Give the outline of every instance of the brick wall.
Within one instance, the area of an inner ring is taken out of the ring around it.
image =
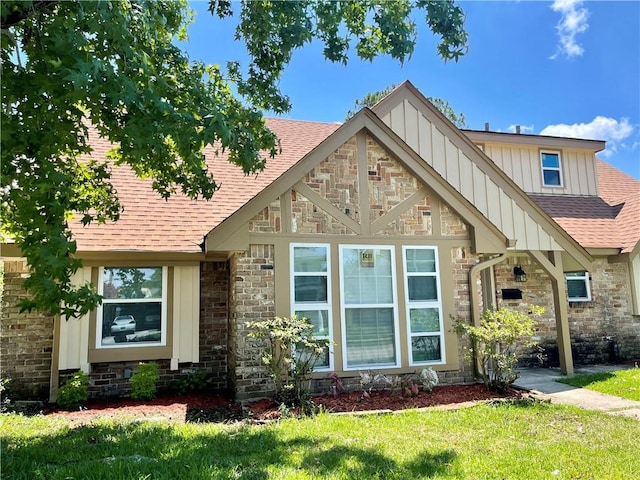
[[[454,318],[459,318],[469,324],[471,317],[469,281],[469,271],[478,261],[477,257],[471,254],[468,248],[457,247],[451,249],[451,264],[453,284],[453,292],[455,308]],[[441,383],[464,383],[473,381],[473,366],[471,360],[465,358],[465,352],[464,348],[470,346],[464,341],[458,339],[458,349],[457,353],[460,364],[459,371],[455,372],[447,372],[444,376],[439,373]],[[445,318],[445,329],[451,329],[451,319]],[[480,293],[480,283],[475,286]],[[448,267],[445,265],[440,265],[441,270]]]
[[[267,370],[261,360],[265,347],[264,341],[249,337],[246,322],[275,317],[275,285],[273,268],[264,268],[274,266],[274,248],[270,245],[251,245],[248,252],[236,253],[230,261],[230,274],[231,282],[229,306],[230,315],[229,348],[229,364],[230,386],[235,390],[237,399],[244,399],[262,396],[273,391],[273,386]]]
[[[2,378],[11,378],[10,389],[15,398],[31,398],[48,399],[53,338],[54,317],[37,312],[27,313],[20,313],[17,304],[27,294],[22,288],[23,280],[28,277],[28,269],[26,263],[21,260],[4,261],[4,291],[0,307],[0,366]]]
[[[218,262],[216,263],[201,263],[200,303],[200,330],[199,334],[200,350],[200,361],[199,366],[206,369],[210,374],[210,386],[217,390],[225,390],[229,388],[227,370],[228,339],[229,295],[229,262]]]
[[[631,314],[627,264],[610,264],[604,259],[595,259],[591,273],[592,302],[570,302],[568,309],[573,359],[575,364],[590,364],[632,360],[640,359],[640,317]],[[559,366],[555,316],[550,279],[539,265],[528,257],[514,257],[495,267],[496,283],[499,292],[504,288],[519,288],[523,295],[522,300],[504,300],[498,295],[499,304],[512,308],[523,308],[530,303],[545,307],[546,312],[538,323],[538,331],[536,337],[542,349],[530,349],[522,362],[527,365],[538,365]],[[515,282],[512,269],[519,264],[527,274],[527,282]]]

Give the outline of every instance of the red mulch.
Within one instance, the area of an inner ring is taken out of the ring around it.
[[[243,406],[222,395],[210,393],[196,393],[198,394],[179,395],[163,394],[151,401],[135,401],[130,399],[94,400],[87,403],[82,409],[75,411],[52,410],[46,414],[64,417],[73,425],[86,425],[97,419],[129,418],[162,420],[181,423],[186,421],[195,422],[219,422],[239,420],[247,417],[259,421],[280,418],[280,413],[276,405],[271,399],[263,399]],[[313,396],[314,405],[321,405],[325,411],[336,412],[346,412],[380,410],[397,410],[429,407],[456,408],[464,404],[486,400],[523,397],[527,394],[519,390],[509,389],[503,394],[487,391],[482,384],[469,384],[465,385],[444,385],[435,387],[432,393],[420,392],[416,397],[404,397],[398,392],[374,391],[367,395],[360,392],[341,393],[336,396],[327,395]]]

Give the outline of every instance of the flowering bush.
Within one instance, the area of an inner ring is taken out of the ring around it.
[[[468,338],[471,347],[465,347],[465,357],[477,360],[479,369],[478,373],[488,389],[502,391],[520,376],[515,370],[522,346],[531,346],[535,344],[531,339],[535,332],[536,322],[532,317],[540,316],[544,311],[544,307],[530,306],[527,314],[503,307],[499,309],[485,309],[479,326],[466,324],[460,318],[455,321],[454,331],[462,338]]]
[[[308,397],[310,378],[316,363],[326,352],[331,342],[327,339],[318,339],[313,336],[313,325],[305,318],[299,318],[295,314],[291,317],[277,317],[267,320],[248,322],[247,325],[251,330],[248,335],[254,338],[268,339],[267,351],[262,356],[263,363],[267,366],[274,381],[276,401],[280,403],[304,405]]]

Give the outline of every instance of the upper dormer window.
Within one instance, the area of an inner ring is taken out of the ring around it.
[[[543,151],[541,154],[541,162],[543,181],[543,186],[548,187],[562,187],[561,158],[559,152],[547,152]]]

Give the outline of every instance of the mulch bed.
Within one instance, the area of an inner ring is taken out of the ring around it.
[[[235,421],[248,418],[258,422],[280,418],[283,413],[271,399],[263,399],[243,405],[233,401],[227,396],[211,393],[198,393],[185,395],[162,394],[152,401],[136,401],[129,399],[93,400],[77,411],[67,411],[53,409],[44,413],[48,415],[62,416],[75,426],[89,424],[98,419],[134,418],[141,420],[160,420],[179,423],[186,422],[222,422]],[[466,384],[464,385],[443,385],[435,387],[432,393],[422,392],[413,397],[403,397],[400,392],[374,391],[364,395],[361,391],[341,393],[335,396],[329,395],[314,396],[312,399],[314,404],[330,412],[387,411],[429,407],[456,408],[469,403],[497,399],[517,399],[527,396],[527,393],[510,388],[503,394],[487,391],[482,384]],[[295,415],[298,411],[294,409],[287,413]]]

